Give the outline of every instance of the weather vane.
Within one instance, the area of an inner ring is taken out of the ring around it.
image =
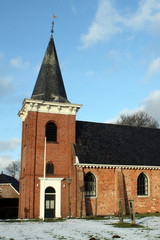
[[[53,37],[54,29],[54,19],[52,22],[51,35],[51,37]],[[55,20],[56,17],[53,13],[53,17]]]

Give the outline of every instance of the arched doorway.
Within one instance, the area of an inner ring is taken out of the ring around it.
[[[56,207],[55,202],[55,189],[52,187],[47,187],[45,191],[45,218],[54,218],[55,216],[55,205]]]

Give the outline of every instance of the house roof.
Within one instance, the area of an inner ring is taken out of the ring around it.
[[[19,181],[13,177],[2,173],[1,175],[0,173],[0,184],[3,183],[7,183],[12,185],[16,190],[17,191],[19,192]]]
[[[33,92],[31,98],[36,100],[40,100],[56,102],[68,102],[66,93],[62,77],[58,59],[55,47],[54,41],[52,36],[51,36],[42,64],[39,73]]]
[[[75,148],[80,164],[98,164],[127,165],[150,166],[160,166],[160,129],[142,128],[110,124],[89,122],[77,121],[76,124],[76,143]]]

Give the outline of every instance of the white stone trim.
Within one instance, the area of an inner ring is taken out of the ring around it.
[[[40,210],[39,217],[40,219],[44,219],[44,205],[45,197],[44,199],[45,193],[45,189],[48,187],[52,187],[54,188],[56,193],[55,194],[56,198],[55,203],[56,201],[55,212],[55,216],[56,218],[60,218],[61,216],[61,180],[62,182],[63,178],[45,178],[41,177],[39,178],[40,182]]]
[[[145,170],[143,169],[150,170],[160,170],[160,166],[149,166],[133,165],[120,165],[104,164],[83,164],[83,163],[81,164],[76,162],[75,165],[76,166],[82,168],[93,168],[112,169],[112,168],[117,169],[136,169]]]
[[[24,99],[22,109],[20,110],[18,114],[22,121],[24,121],[25,120],[27,116],[29,111],[35,112],[50,113],[59,114],[72,115],[76,115],[77,111],[79,110],[82,105],[78,104],[63,103],[53,102],[38,100],[28,99]]]
[[[78,156],[75,156],[75,165],[79,165],[79,161]]]

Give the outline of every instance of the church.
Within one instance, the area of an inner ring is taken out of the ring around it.
[[[151,213],[160,212],[160,129],[142,128],[112,124],[78,121],[76,119],[77,111],[81,109],[81,104],[73,104],[68,100],[60,68],[54,41],[53,34],[51,35],[32,94],[30,99],[24,99],[19,115],[22,121],[21,171],[20,180],[19,218],[34,219],[77,217],[81,217],[93,215],[115,215],[119,214],[119,203],[121,202],[124,214],[129,212],[129,205],[130,201],[134,202],[134,209],[136,213]]]

